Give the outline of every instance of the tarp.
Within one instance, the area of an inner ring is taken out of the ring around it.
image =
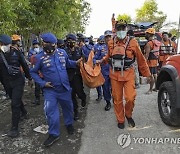
[[[99,64],[95,64],[95,66],[93,63],[94,51],[91,51],[88,57],[88,58],[87,62],[85,62],[81,61],[80,66],[80,70],[84,83],[90,88],[95,88],[104,84],[105,80],[101,72],[101,66]]]

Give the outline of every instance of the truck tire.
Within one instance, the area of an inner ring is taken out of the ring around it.
[[[180,110],[175,108],[173,104],[177,103],[176,102],[176,91],[172,81],[167,81],[162,83],[159,89],[158,96],[158,105],[159,113],[161,118],[164,123],[170,126],[180,126]]]

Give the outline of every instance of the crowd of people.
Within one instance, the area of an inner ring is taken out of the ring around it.
[[[49,136],[44,143],[44,146],[49,146],[59,139],[60,133],[60,117],[58,104],[60,104],[62,109],[65,125],[69,134],[73,134],[74,132],[73,121],[79,119],[78,108],[78,103],[77,96],[80,100],[82,109],[87,105],[87,97],[84,91],[84,85],[79,65],[86,62],[91,51],[94,52],[93,64],[101,66],[101,72],[105,80],[102,86],[96,87],[97,91],[97,97],[96,101],[100,101],[104,97],[105,103],[105,111],[109,111],[113,102],[114,110],[116,116],[118,129],[124,129],[125,125],[124,124],[126,118],[130,127],[135,127],[135,122],[132,116],[136,94],[135,79],[138,78],[134,70],[138,70],[142,76],[147,77],[147,80],[150,84],[150,88],[147,94],[150,94],[153,90],[156,91],[153,87],[156,82],[159,67],[161,67],[165,64],[165,60],[176,53],[176,45],[174,41],[170,39],[167,32],[162,32],[162,41],[155,40],[155,28],[150,28],[145,31],[145,37],[147,40],[143,53],[134,35],[132,30],[128,29],[128,25],[125,20],[113,21],[112,24],[113,30],[107,30],[98,38],[97,43],[93,42],[92,38],[88,38],[81,34],[68,34],[65,39],[58,39],[53,33],[44,33],[40,36],[41,40],[35,39],[32,41],[32,45],[27,56],[21,52],[20,47],[21,37],[18,35],[9,36],[4,34],[0,35],[0,80],[6,92],[9,96],[11,100],[12,120],[12,126],[10,130],[7,134],[10,137],[17,137],[19,133],[18,127],[20,119],[27,116],[27,112],[24,106],[22,99],[25,83],[25,77],[31,87],[34,80],[35,89],[35,100],[32,102],[36,105],[40,105],[40,94],[43,93],[44,101],[44,110],[49,128],[48,130]],[[125,99],[125,104],[124,106],[123,99]]]

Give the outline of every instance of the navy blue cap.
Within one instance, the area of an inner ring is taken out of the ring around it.
[[[57,44],[64,44],[64,40],[62,39],[58,39],[57,42]]]
[[[36,39],[32,41],[32,43],[33,45],[38,44],[39,44],[39,41]]]
[[[76,41],[77,39],[76,35],[72,34],[68,34],[66,37],[67,41],[69,39]]]
[[[6,45],[11,44],[12,44],[12,40],[10,36],[3,34],[1,35],[0,36],[0,42],[1,42]]]
[[[108,30],[107,29],[104,33],[104,36],[112,36],[113,35],[112,31]]]
[[[98,38],[99,40],[100,41],[104,41],[104,35],[102,35]]]
[[[43,42],[48,43],[53,43],[51,44],[57,43],[57,39],[55,35],[51,33],[45,33],[41,35],[41,39],[42,37]]]

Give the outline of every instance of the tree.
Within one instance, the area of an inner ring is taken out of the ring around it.
[[[174,28],[172,29],[168,32],[172,34],[172,36],[178,36],[176,37],[180,36],[178,34],[178,29]]]
[[[130,18],[132,17],[126,14],[119,15],[121,14],[119,14],[117,18],[117,20],[123,19],[124,20],[128,23],[131,23],[132,19]]]
[[[156,27],[155,26],[156,30],[159,30],[162,26],[162,25],[166,19],[167,15],[165,15],[162,11],[158,11],[158,7],[156,1],[157,0],[146,0],[141,8],[136,10],[136,22],[154,22],[158,21],[158,23]]]
[[[55,33],[57,37],[62,37],[69,32],[75,33],[78,32],[84,32],[85,26],[88,22],[89,14],[91,11],[90,4],[84,0],[47,0],[49,1],[43,0],[0,0],[0,8],[1,12],[0,15],[0,33],[5,33],[10,35],[14,33],[19,33],[28,38],[31,33],[38,35],[44,32],[50,32]]]
[[[10,2],[10,0],[0,0],[0,11],[1,9],[0,18],[0,33],[9,34],[10,31],[13,31],[18,28],[17,27],[15,20],[16,21],[17,16],[18,15],[13,12],[13,8]]]

